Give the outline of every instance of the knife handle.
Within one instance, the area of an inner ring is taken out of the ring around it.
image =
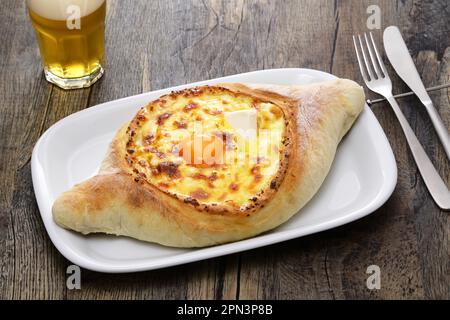
[[[435,129],[447,155],[447,157],[450,161],[450,135],[441,118],[436,109],[431,101],[427,101],[422,103],[425,105],[425,106]]]
[[[433,199],[440,208],[444,210],[450,210],[450,192],[446,185],[433,165],[409,124],[398,105],[393,95],[386,97],[392,108],[402,128],[418,168],[427,187]]]

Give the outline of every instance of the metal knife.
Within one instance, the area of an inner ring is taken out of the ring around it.
[[[400,31],[396,26],[389,26],[384,32],[383,38],[384,46],[388,59],[395,70],[400,77],[417,96],[425,107],[429,115],[437,133],[442,143],[449,160],[450,158],[450,137],[449,132],[443,123],[428,94],[425,88],[408,50]]]

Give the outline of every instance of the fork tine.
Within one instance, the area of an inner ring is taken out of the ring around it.
[[[359,41],[362,54],[365,65],[368,73],[370,77],[370,80],[375,80],[375,77],[371,69],[369,64],[370,64],[365,52],[363,43],[360,35],[358,35],[358,39]]]
[[[384,74],[384,77],[387,77],[388,75],[386,68],[382,59],[378,51],[373,37],[372,32],[368,33],[370,34],[371,41],[376,55],[379,65],[381,68]]]
[[[362,61],[359,53],[358,46],[356,40],[356,38],[353,34],[353,40],[355,49],[358,62],[361,73],[364,81],[366,82],[370,81],[369,80],[367,76],[366,71],[362,63]]]
[[[373,69],[376,74],[378,79],[382,78],[383,76],[383,75],[376,61],[373,53],[372,46],[369,41],[367,35],[367,33],[364,33],[364,37],[367,47],[372,64]]]

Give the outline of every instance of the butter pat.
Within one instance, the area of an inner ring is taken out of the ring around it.
[[[224,115],[226,120],[237,132],[240,135],[246,139],[250,140],[256,138],[257,134],[257,113],[256,109],[246,109],[248,110],[243,110],[231,112],[225,112]]]

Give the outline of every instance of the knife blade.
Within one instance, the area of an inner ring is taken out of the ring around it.
[[[432,101],[427,92],[414,63],[402,36],[399,29],[395,26],[389,26],[384,32],[383,41],[386,54],[393,68],[400,77],[417,96],[425,107],[429,115],[437,133],[442,143],[448,158],[450,159],[450,136],[448,131],[438,113],[433,105]]]

